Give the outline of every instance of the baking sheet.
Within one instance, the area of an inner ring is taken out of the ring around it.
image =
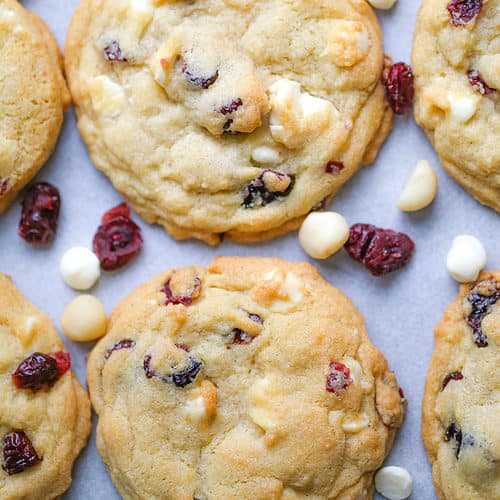
[[[457,285],[447,274],[444,261],[452,239],[456,234],[467,233],[480,237],[487,250],[490,268],[500,268],[500,256],[496,249],[500,227],[498,215],[474,201],[440,167],[436,156],[424,135],[410,116],[395,118],[394,129],[375,164],[358,173],[333,201],[330,208],[344,214],[350,223],[366,222],[407,232],[416,241],[416,251],[410,265],[404,270],[382,278],[374,278],[343,251],[325,262],[314,262],[302,252],[295,234],[255,245],[244,246],[225,242],[216,249],[195,241],[175,242],[159,227],[150,226],[135,217],[142,229],[145,243],[142,254],[125,270],[112,274],[105,274],[92,292],[102,300],[108,310],[129,291],[159,271],[169,267],[194,263],[207,264],[217,255],[270,256],[313,262],[330,282],[350,296],[365,317],[368,331],[373,342],[386,356],[409,400],[408,414],[386,463],[407,467],[414,479],[413,499],[436,499],[432,485],[431,473],[420,437],[420,407],[426,371],[433,347],[433,328],[457,292]],[[52,158],[35,180],[48,180],[60,189],[63,201],[59,230],[55,243],[48,249],[32,248],[16,235],[20,207],[18,201],[0,220],[0,271],[11,274],[19,287],[34,304],[50,315],[56,324],[65,306],[77,294],[63,283],[58,270],[59,261],[65,250],[76,245],[89,246],[102,213],[122,200],[105,177],[93,167],[77,131],[73,111],[67,113],[59,144]],[[94,434],[75,466],[73,484],[64,499],[109,499],[119,498],[96,451]],[[439,180],[439,195],[432,206],[415,214],[405,214],[396,209],[395,202],[415,163],[421,159],[428,159],[436,168]],[[383,29],[385,50],[396,60],[409,61],[412,35],[419,1],[400,0],[395,8],[386,13],[378,11]],[[23,5],[39,14],[52,28],[59,42],[63,44],[69,20],[79,0],[26,0]],[[85,384],[85,359],[93,344],[78,344],[66,341],[66,346],[72,355],[73,365],[81,381]]]

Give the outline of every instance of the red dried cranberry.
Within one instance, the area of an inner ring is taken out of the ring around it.
[[[291,175],[275,170],[269,169],[265,169],[261,174],[250,182],[246,187],[244,191],[244,199],[242,205],[245,208],[253,208],[257,206],[264,206],[280,198],[288,196],[294,187],[295,181],[295,177]],[[271,174],[279,179],[283,179],[287,178],[289,180],[288,187],[282,191],[271,191],[270,188],[266,183],[266,175],[268,175]]]
[[[129,209],[125,204],[121,204],[105,213],[103,217],[103,222],[98,228],[93,241],[93,248],[101,263],[101,267],[105,270],[109,271],[118,269],[124,266],[134,257],[140,252],[143,242],[140,228],[127,216],[122,214],[129,214]]]
[[[185,61],[182,66],[182,72],[187,80],[194,86],[200,88],[204,89],[208,89],[217,79],[220,74],[217,69],[213,75],[207,77],[195,76]]]
[[[10,190],[10,178],[3,178],[5,179],[0,179],[0,197],[2,196]]]
[[[150,353],[144,357],[143,364],[145,374],[148,379],[155,377],[165,382],[172,383],[178,387],[184,387],[194,382],[198,374],[201,370],[204,364],[194,356],[189,356],[187,359],[188,363],[186,367],[182,363],[182,368],[177,365],[172,368],[172,375],[164,376],[166,375],[159,375],[152,369],[151,364],[152,355]]]
[[[402,388],[400,386],[398,389],[399,394],[401,399],[406,399],[405,394]]]
[[[30,440],[23,430],[16,430],[4,436],[3,451],[3,459],[2,468],[10,475],[21,473],[26,469],[35,466],[43,460],[43,457],[39,456]]]
[[[350,235],[349,239],[345,245],[346,250],[352,258],[362,263],[374,276],[378,276],[386,274],[396,270],[406,265],[410,258],[414,249],[414,243],[406,234],[387,229],[381,229],[369,224],[362,224],[358,223],[353,225],[350,230]]]
[[[230,129],[231,125],[232,125],[234,120],[232,119],[227,119],[223,125],[223,131],[228,133],[231,132]]]
[[[329,366],[330,372],[327,378],[326,383],[326,390],[333,393],[337,396],[340,396],[344,390],[348,388],[348,387],[353,381],[350,375],[350,370],[347,366],[342,363],[338,362],[331,362]]]
[[[41,245],[47,245],[53,241],[56,233],[60,210],[61,201],[59,191],[49,183],[42,182],[33,185],[27,192],[22,204],[22,212],[18,231],[19,235],[29,243]]]
[[[31,389],[35,392],[45,386],[50,386],[54,384],[60,376],[57,360],[50,356],[39,352],[35,352],[23,361],[20,364],[12,375],[12,379],[15,386],[19,389]]]
[[[128,349],[133,348],[136,344],[135,340],[125,339],[121,340],[114,344],[114,346],[105,350],[104,357],[105,360],[109,359],[110,357],[115,351],[123,349]]]
[[[117,217],[120,216],[127,218],[131,218],[131,212],[129,206],[124,202],[107,211],[101,218],[101,223],[104,223]]]
[[[190,352],[190,347],[188,345],[181,343],[175,343],[175,346],[179,349],[184,350],[186,352]]]
[[[227,105],[223,105],[219,110],[219,112],[223,114],[223,115],[230,114],[234,112],[240,107],[243,105],[241,98],[233,99],[231,103]]]
[[[386,89],[386,95],[393,110],[396,114],[403,115],[409,112],[412,106],[414,95],[414,75],[411,67],[407,64],[403,62],[399,62],[392,65],[385,76],[384,81]]]
[[[340,172],[344,169],[344,164],[342,163],[344,162],[331,160],[327,164],[325,168],[325,172],[329,174],[336,174]]]
[[[250,343],[254,340],[254,336],[253,336],[246,332],[238,328],[234,328],[231,333],[232,339],[232,344],[248,344]]]
[[[149,354],[144,357],[143,362],[143,366],[145,373],[146,377],[149,379],[154,378],[155,374],[154,370],[150,367],[152,356]]]
[[[451,380],[455,380],[455,381],[464,379],[463,378],[463,374],[459,371],[455,371],[455,372],[448,373],[444,378],[442,382],[441,392],[442,391],[443,391]]]
[[[477,70],[468,70],[468,79],[473,88],[477,91],[482,95],[489,95],[496,91],[492,88],[491,88],[481,79]]]
[[[117,41],[113,41],[104,48],[104,53],[106,60],[113,62],[113,61],[120,62],[125,62],[128,60],[124,57],[119,45]]]
[[[312,207],[311,211],[320,211],[325,209],[326,207],[327,201],[327,197],[324,197],[320,202],[316,204]]]
[[[181,304],[185,306],[191,305],[193,298],[197,293],[201,286],[201,281],[198,277],[194,277],[194,285],[190,292],[186,295],[174,296],[172,292],[170,284],[171,282],[171,278],[167,281],[161,291],[166,294],[166,298],[165,305],[173,304],[174,305]]]
[[[64,375],[71,367],[71,358],[70,353],[59,351],[60,352],[49,353],[49,356],[55,360],[57,364],[57,368],[60,376]]]
[[[483,4],[483,0],[453,0],[448,3],[447,8],[449,12],[452,22],[454,26],[458,26],[469,23],[471,21],[480,13]]]
[[[453,422],[448,426],[445,432],[444,440],[447,442],[451,440],[455,441],[454,449],[456,458],[458,459],[462,444],[462,431],[460,427],[457,423]]]

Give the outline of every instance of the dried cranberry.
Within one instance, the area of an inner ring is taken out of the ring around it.
[[[399,394],[401,399],[406,399],[404,391],[400,386],[398,389]]]
[[[469,23],[472,20],[480,13],[483,4],[483,0],[453,0],[448,3],[447,8],[450,14],[451,20],[454,26],[458,26]]]
[[[140,229],[128,216],[122,215],[129,213],[128,206],[121,204],[108,211],[103,217],[103,222],[98,228],[93,240],[93,248],[100,261],[102,269],[109,271],[119,269],[125,265],[140,252],[143,242]]]
[[[223,105],[219,110],[219,112],[223,114],[223,115],[230,114],[234,112],[240,107],[243,105],[241,98],[233,99],[231,103],[227,105]]]
[[[233,344],[247,344],[251,343],[254,339],[254,336],[253,336],[246,332],[238,328],[234,328],[231,333],[232,343]]]
[[[9,191],[10,187],[10,178],[3,178],[5,179],[0,179],[0,196],[2,196]]]
[[[55,360],[57,364],[57,367],[59,375],[60,376],[64,375],[71,367],[71,358],[70,353],[59,351],[60,352],[49,353],[49,356]]]
[[[181,304],[185,306],[191,305],[193,298],[197,296],[201,287],[201,281],[198,277],[194,277],[194,285],[190,292],[186,295],[182,295],[174,296],[171,289],[171,278],[167,281],[161,291],[166,294],[166,298],[165,305],[173,304],[174,305]]]
[[[325,172],[329,174],[336,174],[340,172],[344,169],[344,164],[342,163],[344,162],[331,160],[327,164],[325,168]]]
[[[474,341],[478,347],[488,347],[488,340],[482,329],[481,325],[484,318],[486,316],[491,312],[490,308],[498,302],[500,298],[500,283],[492,280],[491,282],[481,282],[473,288],[473,292],[466,296],[466,300],[471,304],[471,313],[464,318],[473,330],[473,337]],[[482,286],[483,285],[490,290],[490,294],[486,295],[479,293],[478,286]]]
[[[104,53],[106,60],[110,61],[125,62],[128,60],[124,57],[120,47],[117,41],[113,41],[104,48]]]
[[[312,207],[311,211],[320,211],[325,209],[326,207],[327,201],[327,197],[324,197],[323,199]]]
[[[234,120],[233,119],[230,119],[226,120],[222,127],[224,132],[231,132],[230,129],[231,125],[232,125]]]
[[[143,362],[143,366],[145,373],[146,377],[149,379],[153,378],[155,376],[155,372],[153,370],[150,365],[151,363],[152,356],[149,354],[144,357]]]
[[[444,440],[447,442],[451,440],[455,441],[454,449],[456,458],[458,458],[462,444],[462,431],[460,427],[454,422],[448,426],[445,432]]]
[[[33,185],[27,192],[22,204],[22,212],[18,232],[20,236],[28,242],[33,244],[46,245],[53,242],[57,228],[60,210],[61,201],[59,191],[49,183],[42,182]]]
[[[340,396],[345,389],[353,382],[352,378],[350,376],[350,370],[347,366],[342,363],[338,362],[331,362],[329,366],[330,372],[327,378],[326,383],[326,390],[335,394],[336,396]]]
[[[31,389],[35,392],[45,386],[51,386],[60,376],[57,360],[50,356],[39,352],[35,352],[23,361],[20,364],[12,375],[12,379],[15,386],[19,389]]]
[[[295,183],[295,177],[285,173],[270,169],[265,169],[262,173],[248,184],[244,191],[244,199],[242,205],[245,208],[253,208],[257,206],[265,206],[279,198],[285,197],[289,195],[293,188]],[[278,187],[282,184],[282,188]]]
[[[491,88],[481,79],[477,70],[468,70],[468,79],[473,88],[477,91],[482,95],[489,95],[496,91],[492,88]]]
[[[151,366],[151,362],[152,356],[149,354],[144,357],[143,364],[145,374],[148,379],[155,377],[165,382],[171,382],[178,387],[184,387],[194,382],[198,374],[201,370],[203,366],[202,362],[193,356],[189,356],[186,360],[178,365],[172,367],[172,374],[167,376],[157,374]]]
[[[217,79],[219,75],[218,69],[213,75],[207,77],[195,76],[185,61],[182,66],[182,72],[187,80],[194,86],[204,89],[208,89]]]
[[[378,228],[369,224],[358,224],[351,226],[349,239],[345,245],[346,250],[352,258],[362,263],[374,276],[378,276],[386,274],[396,270],[406,265],[410,258],[414,249],[414,243],[406,234],[387,229]]]
[[[407,64],[403,62],[399,62],[392,65],[384,76],[384,81],[386,89],[386,94],[393,111],[397,114],[403,115],[409,112],[412,106],[414,95],[414,75],[411,67]]]
[[[442,391],[443,391],[451,380],[455,380],[455,381],[464,379],[463,378],[463,374],[459,371],[455,371],[457,372],[452,372],[447,374],[444,378],[442,382],[441,392]]]
[[[4,436],[3,451],[3,459],[2,468],[10,475],[21,473],[26,469],[35,466],[43,460],[43,457],[39,456],[30,440],[22,430],[16,430]]]
[[[135,340],[125,339],[119,341],[113,345],[113,347],[106,349],[104,354],[104,358],[105,360],[109,359],[113,352],[123,349],[128,349],[133,348],[136,344]]]
[[[190,347],[188,345],[181,343],[175,343],[175,346],[179,349],[184,350],[186,352],[190,352]]]

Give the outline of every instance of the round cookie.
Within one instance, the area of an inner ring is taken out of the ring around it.
[[[498,417],[500,413],[500,289],[500,271],[482,272],[477,282],[461,286],[458,298],[449,306],[435,331],[435,349],[428,372],[423,403],[422,434],[432,468],[437,497],[441,500],[488,500],[500,498],[500,429]]]
[[[0,214],[6,210],[21,189],[31,180],[48,158],[56,143],[63,120],[63,111],[69,106],[70,98],[63,76],[63,67],[62,58],[56,42],[48,28],[36,15],[27,11],[16,0],[1,0],[0,5],[0,196]]]
[[[364,0],[200,0],[195,2],[148,0],[83,0],[77,9],[68,32],[65,53],[66,70],[79,121],[79,129],[96,166],[101,169],[147,222],[162,224],[175,239],[195,237],[217,245],[223,237],[243,242],[265,239],[296,229],[311,210],[324,205],[361,166],[373,161],[391,127],[392,113],[386,102],[381,77],[383,62],[380,27],[372,10]]]
[[[71,483],[71,472],[74,461],[87,441],[91,428],[90,402],[87,394],[69,368],[69,355],[63,352],[63,346],[50,319],[27,301],[7,276],[0,274],[0,455],[0,499],[7,500],[23,499],[44,500],[59,498]]]
[[[498,35],[498,26],[500,22],[500,0],[461,0],[424,0],[417,19],[412,58],[415,77],[416,98],[414,107],[416,121],[424,130],[435,148],[444,167],[455,179],[480,202],[500,212],[500,149],[497,144],[500,133],[500,45]]]
[[[313,498],[370,499],[373,494],[373,475],[388,452],[404,415],[405,401],[383,355],[369,341],[362,318],[349,299],[325,281],[312,266],[273,259],[221,257],[205,268],[196,266],[164,271],[134,291],[113,310],[106,336],[96,345],[88,360],[88,380],[93,405],[98,415],[97,446],[118,490],[124,498],[216,499],[223,498],[281,499]]]

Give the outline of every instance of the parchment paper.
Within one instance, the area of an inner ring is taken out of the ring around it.
[[[407,232],[416,241],[416,251],[410,265],[405,269],[383,278],[374,278],[342,251],[327,261],[312,261],[301,249],[295,234],[259,244],[243,246],[226,242],[215,249],[195,241],[175,242],[159,227],[150,226],[134,216],[143,230],[144,250],[131,266],[114,274],[105,274],[92,292],[102,300],[109,313],[117,301],[134,288],[161,270],[173,266],[209,263],[216,255],[263,256],[279,256],[292,260],[313,262],[328,280],[351,298],[365,317],[368,331],[373,342],[386,355],[409,399],[408,415],[386,463],[407,467],[414,479],[413,500],[435,499],[430,470],[420,436],[421,399],[427,367],[433,347],[433,328],[457,292],[457,285],[447,274],[444,261],[452,239],[456,234],[467,233],[480,237],[487,250],[490,268],[499,268],[499,216],[476,202],[444,172],[423,133],[410,116],[395,118],[394,129],[376,162],[359,173],[342,190],[329,207],[344,214],[350,223],[366,222]],[[63,201],[60,225],[55,243],[48,249],[32,248],[16,235],[20,211],[19,200],[0,220],[0,271],[11,274],[19,287],[34,304],[50,315],[57,325],[63,309],[77,293],[63,284],[58,269],[60,259],[65,250],[76,245],[89,246],[102,213],[122,200],[105,176],[94,168],[77,131],[73,111],[69,110],[59,143],[52,158],[39,174],[36,180],[48,180],[61,190]],[[65,499],[119,499],[95,448],[95,435],[89,444],[75,465],[73,484]],[[415,214],[401,213],[394,204],[415,163],[421,159],[428,159],[436,168],[439,179],[439,195],[432,206]],[[389,13],[378,12],[383,27],[385,49],[395,60],[409,61],[413,29],[419,2],[412,0],[401,0]],[[26,0],[25,6],[37,12],[53,29],[60,44],[64,43],[67,27],[78,0]],[[81,381],[85,383],[85,363],[91,344],[78,344],[65,340],[66,345],[72,355],[73,365]]]

